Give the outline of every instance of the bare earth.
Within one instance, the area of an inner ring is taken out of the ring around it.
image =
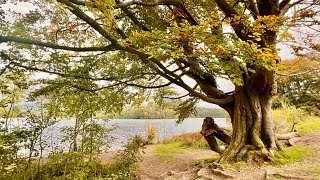
[[[320,131],[314,131],[303,135],[303,136],[297,145],[313,147],[317,151],[302,161],[277,167],[268,165],[261,166],[253,165],[244,167],[239,170],[226,169],[227,174],[233,175],[229,179],[245,180],[274,179],[320,179],[319,168],[320,170]],[[194,171],[195,164],[200,160],[205,158],[209,158],[218,154],[209,150],[200,150],[189,152],[185,152],[177,154],[174,161],[167,161],[154,155],[154,150],[152,146],[145,149],[144,160],[140,164],[139,175],[142,180],[167,179],[178,179],[176,180],[184,179],[188,180],[197,179],[227,179],[229,178],[216,176],[209,178],[203,178],[199,177],[199,169]],[[318,169],[317,173],[312,173],[300,170],[301,168],[306,169]]]

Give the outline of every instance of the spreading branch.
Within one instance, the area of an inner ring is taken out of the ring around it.
[[[132,21],[132,22],[144,31],[150,31],[150,29],[140,22],[134,15],[127,7],[122,7],[121,9]],[[120,5],[121,5],[121,2],[119,0],[115,0],[116,3]]]
[[[243,31],[243,30],[247,28],[242,22],[238,22],[231,21],[231,25],[236,34],[241,40],[246,41],[250,41],[254,42],[258,44],[262,47],[268,47],[264,39],[261,39],[261,41],[256,41],[253,37],[252,33],[249,32],[245,34]],[[238,12],[225,0],[215,0],[215,1],[219,7],[225,14],[228,18],[234,18],[235,16],[239,16]]]
[[[279,7],[280,11],[279,16],[282,17],[287,13],[289,9],[296,5],[301,3],[301,2],[305,0],[299,0],[293,3],[290,3],[290,0],[284,0],[280,3]]]
[[[216,104],[220,105],[224,105],[233,102],[233,96],[225,96],[217,98],[211,97],[201,93],[195,90],[188,85],[182,80],[180,75],[176,74],[174,71],[170,71],[166,66],[162,64],[160,60],[156,59],[145,53],[140,51],[133,47],[124,45],[120,45],[116,39],[103,28],[100,24],[90,17],[74,4],[68,0],[56,0],[59,2],[64,4],[69,7],[70,12],[76,16],[80,19],[84,21],[101,35],[105,38],[110,41],[111,45],[99,49],[105,50],[103,48],[108,51],[109,49],[115,50],[119,50],[127,52],[133,54],[137,55],[142,61],[147,64],[158,74],[167,79],[169,83],[164,85],[166,86],[170,84],[175,84],[183,88],[189,92],[191,96],[197,97],[202,99],[207,102]],[[23,40],[25,41],[19,41],[19,43],[26,43],[33,44],[41,46],[57,48],[62,48],[61,46],[45,43],[40,42],[36,41],[29,41]],[[31,70],[35,70],[40,71],[40,69],[33,67],[27,67],[20,64],[20,67],[28,68]],[[145,87],[140,85],[134,84],[125,84],[128,85],[143,88]],[[47,72],[50,73],[65,76],[64,74],[60,74],[56,72]],[[154,88],[158,88],[161,86],[151,86]],[[64,47],[64,49],[72,49]],[[180,3],[175,5],[181,5]],[[122,8],[126,8],[124,5]],[[92,50],[92,48],[89,49]]]
[[[71,74],[67,74],[60,72],[55,71],[51,71],[49,70],[36,67],[29,66],[23,65],[22,64],[17,62],[11,61],[10,63],[14,66],[16,67],[20,67],[25,69],[34,71],[45,72],[45,73],[57,75],[61,77],[72,78],[85,79],[95,81],[108,81],[115,80],[118,78],[116,77],[107,77],[95,78],[87,76],[75,75]]]
[[[78,47],[62,46],[48,42],[44,42],[33,40],[16,37],[10,36],[1,36],[0,34],[0,43],[13,42],[25,44],[35,45],[55,49],[71,51],[80,52],[99,51],[104,51],[104,52],[116,50],[114,45],[110,45],[101,47]]]
[[[178,0],[160,0],[153,2],[146,2],[138,1],[132,0],[134,1],[131,1],[115,5],[114,8],[115,9],[117,9],[127,7],[134,5],[138,5],[142,6],[151,7],[159,5],[175,5],[179,6],[182,5],[182,1]],[[85,5],[85,2],[80,0],[68,0],[71,2],[77,5]]]
[[[101,35],[111,42],[114,46],[117,46],[118,44],[117,40],[113,37],[102,27],[101,27],[99,23],[90,17],[86,14],[79,8],[68,0],[56,0],[59,2],[64,4],[69,7],[70,12],[71,12],[80,19],[81,19],[87,23]]]

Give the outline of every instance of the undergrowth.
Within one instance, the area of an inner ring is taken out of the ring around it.
[[[45,180],[50,179],[59,180],[78,179],[80,180],[85,179],[126,180],[133,180],[138,178],[136,174],[137,168],[138,168],[137,163],[142,159],[141,150],[143,146],[143,141],[140,137],[136,136],[126,145],[126,149],[115,156],[109,163],[103,164],[100,159],[98,155],[86,154],[79,152],[74,152],[55,154],[50,156],[46,158],[42,165],[40,166],[35,162],[27,167],[14,167],[8,170],[4,173],[0,174],[0,179],[10,180],[23,179],[27,180],[36,179],[43,179]]]

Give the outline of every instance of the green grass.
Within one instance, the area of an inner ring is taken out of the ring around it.
[[[172,137],[172,138],[164,140],[162,143],[165,144],[177,143],[177,142],[181,143],[181,146],[184,147],[204,148],[208,148],[208,145],[205,140],[199,132],[196,132],[192,133],[187,133],[175,136]]]
[[[299,133],[303,134],[309,132],[317,130],[320,130],[320,117],[308,116],[310,117],[306,117],[306,119],[302,122],[299,123],[296,128],[297,129]]]
[[[153,145],[155,148],[155,155],[158,157],[167,161],[173,161],[177,160],[177,156],[176,155],[180,153],[186,152],[194,150],[193,148],[183,148],[179,142],[175,142],[177,143],[165,144],[159,144]]]
[[[198,132],[194,132],[196,133],[186,133],[181,135],[175,136],[169,139],[167,139],[162,142],[158,144],[153,145],[155,149],[155,155],[167,161],[173,161],[177,160],[177,154],[185,152],[192,151],[198,149],[209,149],[209,147],[207,143],[200,133]]]
[[[284,147],[284,149],[285,150],[276,152],[275,156],[275,160],[271,163],[272,165],[279,166],[287,164],[301,161],[314,152],[314,151],[312,148],[308,147],[296,146],[292,146],[294,147]]]

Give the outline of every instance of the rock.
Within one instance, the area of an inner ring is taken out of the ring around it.
[[[174,171],[169,171],[167,172],[162,175],[161,174],[161,179],[166,179],[171,176],[173,176],[177,173]]]
[[[214,162],[210,164],[207,166],[211,169],[218,169],[224,171],[224,167],[220,164]]]
[[[208,168],[202,168],[198,171],[197,176],[198,174],[198,178],[211,179],[213,180],[214,178],[212,171]]]
[[[213,179],[217,178],[218,177],[222,177],[226,179],[230,178],[231,179],[235,178],[233,177],[235,176],[231,175],[224,171],[223,166],[222,166],[218,164],[212,164],[212,165],[205,168],[202,168],[198,171],[197,176],[198,174],[198,178]],[[217,168],[212,168],[216,165]]]

